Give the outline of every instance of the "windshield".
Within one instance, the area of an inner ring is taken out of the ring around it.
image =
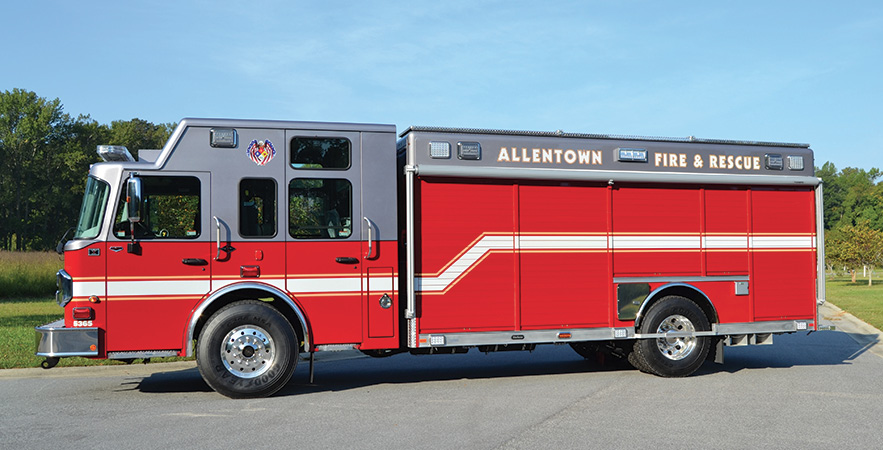
[[[93,239],[97,237],[101,229],[101,225],[109,195],[109,185],[105,182],[90,176],[87,181],[84,197],[79,216],[77,227],[73,239]]]

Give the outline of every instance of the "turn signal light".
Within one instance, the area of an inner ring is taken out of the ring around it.
[[[89,307],[75,307],[72,311],[72,315],[73,319],[78,320],[93,320],[93,309]]]

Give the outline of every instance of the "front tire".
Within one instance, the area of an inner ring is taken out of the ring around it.
[[[693,373],[704,363],[710,348],[710,337],[684,336],[641,339],[635,342],[633,351],[628,360],[637,368],[642,371],[665,377],[685,377]],[[703,310],[693,301],[681,296],[667,296],[651,307],[640,325],[640,334],[690,333],[710,330],[710,324]]]
[[[263,302],[251,300],[225,306],[210,317],[199,336],[197,344],[197,366],[206,383],[216,391],[231,398],[252,398],[269,396],[285,386],[291,377],[297,364],[299,351],[296,335],[290,323],[279,311]]]

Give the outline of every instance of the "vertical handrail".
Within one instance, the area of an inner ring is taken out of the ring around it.
[[[367,254],[365,255],[365,259],[371,259],[373,254],[372,247],[372,229],[373,225],[371,221],[367,217],[363,217],[363,219],[367,225],[367,235],[368,245]]]
[[[406,303],[405,318],[413,322],[416,317],[416,301],[415,246],[415,192],[414,190],[415,178],[417,170],[415,165],[410,164],[405,167],[405,185],[406,189],[405,196],[406,224],[406,274],[407,280]],[[409,347],[416,348],[417,346],[416,337],[409,328],[408,335],[409,343]]]
[[[219,218],[216,216],[212,216],[216,224],[216,238],[217,252],[214,260],[217,261],[220,259],[221,251],[221,227]]]

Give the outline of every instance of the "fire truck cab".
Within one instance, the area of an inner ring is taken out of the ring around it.
[[[230,397],[267,396],[286,385],[302,352],[355,348],[378,357],[401,351],[427,353],[532,349],[536,344],[569,343],[584,357],[602,349],[627,358],[639,369],[662,376],[688,376],[710,357],[722,358],[722,346],[770,343],[772,334],[817,329],[816,303],[824,300],[820,181],[813,176],[812,151],[804,144],[628,137],[581,134],[411,127],[397,140],[393,125],[202,119],[183,119],[162,150],[141,150],[137,162],[123,147],[99,147],[105,162],[92,165],[75,237],[64,245],[65,267],[58,275],[58,303],[66,309],[64,319],[37,328],[37,351],[49,368],[66,355],[127,360],[167,356],[196,356],[199,369],[209,386]]]

